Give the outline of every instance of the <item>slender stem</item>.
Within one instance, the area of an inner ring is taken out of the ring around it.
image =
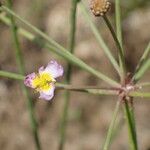
[[[32,99],[31,99],[27,90],[23,84],[21,84],[21,85],[23,92],[28,100],[27,104],[30,118],[31,124],[34,140],[36,147],[37,150],[41,150],[40,142],[39,141],[38,132],[37,123],[35,117],[33,105]],[[15,48],[16,58],[20,73],[23,75],[24,73],[24,65],[22,56],[20,46],[19,39],[17,33],[17,27],[15,23],[15,21],[12,15],[8,16],[10,17],[11,25],[12,37],[14,41]],[[12,9],[12,2],[11,0],[7,0],[7,4],[10,9]]]
[[[108,95],[115,96],[117,95],[117,92],[113,90],[109,90],[99,89],[82,89],[78,88],[80,89],[71,88],[67,89],[65,86],[65,88],[61,88],[61,89],[65,89],[66,91],[66,89],[70,91],[81,92],[83,92],[95,95],[105,95],[110,96]],[[57,88],[57,85],[56,86]]]
[[[131,118],[133,128],[134,132],[134,137],[137,145],[137,140],[136,127],[135,117],[134,110],[134,104],[133,97],[130,97],[128,101],[128,105],[129,111]]]
[[[84,92],[88,92],[89,90],[89,93],[98,94],[98,93],[101,94],[107,95],[107,91],[108,91],[108,95],[117,95],[117,89],[113,88],[100,87],[94,86],[75,86],[67,84],[63,84],[57,83],[56,84],[57,89],[68,90],[75,91]],[[18,74],[5,71],[0,70],[0,75],[1,77],[5,77],[17,80],[24,80],[25,77],[22,75]]]
[[[134,113],[133,109],[133,105],[129,106],[127,101],[125,98],[124,103],[125,103],[124,106],[126,119],[127,121],[129,134],[130,144],[132,150],[136,150],[138,149],[137,144],[136,133],[135,124]],[[123,47],[122,33],[121,24],[121,15],[120,4],[120,0],[115,0],[115,7],[116,21],[117,37],[121,46],[121,47]],[[122,59],[121,57],[123,56],[119,55],[119,58],[120,66],[124,72],[124,77],[123,75],[122,82],[126,81],[125,80],[125,72],[126,74],[125,66],[122,65],[126,65],[122,63]],[[123,48],[121,48],[122,52],[122,53],[124,57],[124,53]]]
[[[23,75],[14,73],[1,70],[0,71],[0,76],[3,77],[9,78],[17,80],[24,80],[25,77]]]
[[[132,118],[133,120],[133,115],[131,114],[127,100],[124,100],[124,109],[127,122],[128,126],[129,139],[130,143],[130,149],[133,150],[137,150],[138,149],[136,135],[133,122]]]
[[[28,99],[27,104],[29,112],[31,125],[34,139],[36,147],[37,150],[41,150],[42,149],[41,146],[39,138],[38,127],[37,121],[35,115],[33,101],[31,98],[31,96],[30,96],[28,91],[25,87],[26,90],[23,91],[27,98]]]
[[[19,69],[19,72],[22,74],[24,74],[24,65],[22,64],[24,64],[21,52],[19,40],[17,33],[17,27],[15,23],[15,21],[12,15],[9,15],[9,16],[11,23],[11,30],[13,42],[15,49],[16,58]],[[12,9],[12,1],[11,0],[7,0],[7,4],[10,9]]]
[[[96,95],[117,95],[118,93],[117,89],[115,88],[105,88],[94,86],[86,86],[82,87],[78,86],[78,87],[76,86],[64,84],[60,84],[56,83],[56,87],[59,89],[68,90],[80,92],[85,92],[90,93]],[[17,80],[24,80],[24,76],[19,74],[9,72],[1,70],[0,71],[0,75],[1,77],[5,77]],[[150,92],[131,92],[130,91],[129,96],[135,97],[146,98],[150,98]]]
[[[137,84],[137,86],[143,88],[141,87],[150,86],[150,82],[145,82]]]
[[[55,47],[49,45],[45,45],[45,49],[46,48],[51,51],[52,51],[57,54],[69,60],[70,62],[71,63],[79,67],[84,70],[85,70],[95,76],[109,84],[114,87],[120,87],[120,84],[115,81],[111,79],[105,75],[89,66],[79,59],[78,58],[74,56],[74,59],[72,56],[72,59],[70,54],[67,56],[64,55],[66,54],[60,53],[62,51],[58,51]]]
[[[147,70],[148,72],[148,70],[150,67],[150,59],[148,59],[142,66],[138,72],[134,75],[133,79],[135,83],[139,81],[141,78],[141,76],[142,78],[144,74]]]
[[[57,88],[59,89],[68,90],[73,90],[78,91],[82,90],[80,91],[85,90],[107,90],[105,91],[109,90],[116,91],[119,89],[117,88],[109,88],[105,87],[91,86],[75,86],[67,84],[56,83]],[[26,77],[20,74],[9,72],[1,70],[0,71],[0,76],[2,77],[18,80],[24,80],[25,78]]]
[[[135,135],[136,141],[137,141],[136,127],[135,117],[134,108],[134,104],[133,97],[130,97],[130,101],[129,110],[131,115],[133,127]]]
[[[117,91],[117,93],[119,89],[120,90],[119,88],[115,88],[109,87],[111,88],[105,87],[91,86],[76,86],[69,84],[56,83],[57,87],[57,88],[67,90],[89,90],[87,89],[91,90],[89,89],[96,90],[111,90],[109,91],[113,90],[111,91]]]
[[[144,64],[148,61],[150,52],[150,41],[142,56],[136,68],[134,75],[132,79],[135,83],[136,82],[139,80],[138,77],[139,79],[138,75],[138,73],[139,75],[141,71],[142,72]]]
[[[58,89],[67,90],[79,92],[84,92],[96,95],[117,95],[118,91],[117,93],[117,89],[109,88],[100,87],[94,86],[76,86],[65,84],[56,83],[57,90]],[[0,70],[0,75],[1,77],[5,77],[17,80],[24,80],[25,77],[22,75],[14,73],[12,73],[5,71]]]
[[[147,98],[150,98],[150,92],[131,92],[129,95],[133,97]]]
[[[89,66],[80,59],[76,57],[56,42],[50,38],[44,33],[34,26],[32,25],[28,22],[23,19],[8,8],[4,6],[1,6],[0,10],[6,11],[8,13],[12,15],[21,21],[25,24],[40,36],[44,39],[50,43],[52,44],[50,45],[51,44],[47,44],[44,42],[43,44],[42,39],[40,43],[39,44],[39,40],[36,38],[31,40],[34,41],[41,46],[43,46],[49,50],[63,57],[71,63],[81,68],[82,69],[87,71],[99,78],[103,80],[111,85],[116,86],[120,86],[120,84],[119,84],[115,81],[111,79],[105,75]],[[25,36],[26,36],[26,34],[22,34]],[[30,36],[29,38],[31,38]],[[29,35],[29,32],[28,33]]]
[[[60,127],[60,137],[59,146],[58,150],[63,150],[64,149],[64,145],[66,140],[66,130],[67,126],[68,116],[69,106],[68,108],[69,104],[70,95],[69,91],[66,91],[64,92],[65,96],[64,94],[65,98],[64,96],[65,100],[64,102],[63,113],[62,111],[63,114],[62,115]]]
[[[123,48],[117,37],[117,36],[109,20],[105,14],[103,17],[103,18],[111,33],[115,42],[116,42],[116,46],[118,47],[119,53],[123,62],[124,59]]]
[[[113,135],[115,124],[119,110],[120,106],[120,102],[121,104],[120,100],[118,101],[117,102],[113,115],[112,120],[109,127],[106,138],[104,145],[102,149],[104,150],[108,150],[110,146],[112,137]]]
[[[121,75],[120,68],[117,62],[111,52],[106,44],[103,39],[101,35],[96,27],[93,22],[86,9],[83,3],[81,1],[79,4],[82,12],[83,12],[85,18],[89,24],[91,29],[97,40],[99,45],[100,45],[108,58],[118,73],[120,75]]]
[[[125,64],[125,60],[123,52],[123,48],[119,41],[113,28],[109,20],[105,14],[103,17],[103,18],[106,24],[110,31],[115,42],[119,52],[120,62],[121,67],[122,65],[121,69],[122,69],[121,79],[123,80],[125,75],[125,69],[126,71]]]
[[[125,122],[123,116],[122,118],[122,113],[118,114],[118,119],[117,119],[115,124],[114,131],[113,131],[111,139],[110,144],[114,142],[113,141],[118,137],[118,135],[122,130]]]
[[[65,100],[63,110],[61,122],[60,133],[59,150],[63,150],[64,148],[64,144],[66,140],[66,132],[68,117],[69,105],[70,95],[69,91],[65,91],[64,96],[65,96]],[[71,0],[72,3],[71,4],[70,26],[70,30],[69,43],[69,47],[70,53],[73,53],[74,52],[75,44],[75,40],[76,24],[76,18],[77,4],[79,0]],[[66,83],[69,84],[71,79],[72,67],[72,65],[68,63],[67,68],[66,79]]]
[[[122,34],[121,21],[121,11],[120,4],[120,0],[115,0],[115,7],[116,21],[116,27],[117,37],[121,46],[122,48],[123,46]],[[122,52],[124,56],[124,51],[122,51]]]
[[[123,75],[121,79],[121,82],[124,83],[126,72],[126,68],[125,59],[123,47],[122,33],[121,22],[121,13],[120,4],[120,0],[115,0],[115,13],[116,17],[115,15],[116,19],[116,26],[117,38],[119,41],[119,42],[121,49],[119,50],[123,51],[119,54],[119,62],[121,69],[123,73]]]
[[[76,86],[65,84],[56,83],[57,90],[58,89],[67,90],[81,92],[85,92],[97,95],[117,95],[118,91],[117,93],[117,89],[100,87],[94,86]],[[5,77],[17,80],[24,80],[25,77],[22,75],[18,74],[5,71],[0,70],[0,75],[1,77]]]

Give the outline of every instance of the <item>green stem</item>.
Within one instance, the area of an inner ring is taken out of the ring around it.
[[[79,67],[84,70],[85,70],[95,76],[109,84],[114,87],[120,87],[120,84],[115,81],[111,79],[105,75],[89,66],[79,59],[73,55],[72,56],[69,52],[68,55],[66,55],[63,53],[60,52],[62,51],[58,51],[55,47],[49,45],[45,45],[45,49],[46,48],[51,51],[52,51],[60,56],[64,57],[65,58],[71,62],[69,63],[71,63]],[[75,57],[70,57],[73,56]]]
[[[78,87],[70,85],[64,84],[60,84],[56,83],[56,87],[60,89],[75,91],[80,92],[85,92],[90,93],[96,95],[117,95],[118,93],[117,91],[112,89],[113,88],[107,89],[109,88],[103,88],[95,86],[96,87],[90,86],[80,87],[80,86]],[[5,71],[0,70],[0,75],[1,77],[5,77],[17,80],[24,80],[25,77],[22,75],[18,74]],[[130,91],[129,96],[135,97],[146,98],[150,98],[150,92],[131,92]]]
[[[120,100],[118,101],[117,102],[113,115],[112,120],[110,124],[106,138],[104,145],[102,149],[104,150],[108,150],[110,146],[112,137],[113,135],[115,124],[119,110],[120,106]]]
[[[25,90],[23,90],[23,91],[27,98],[28,99],[27,104],[29,112],[31,125],[33,135],[36,147],[37,150],[41,150],[42,149],[41,146],[39,139],[38,128],[37,120],[36,119],[34,109],[33,101],[30,96],[28,90],[23,86]]]
[[[37,150],[41,150],[40,142],[39,141],[38,132],[37,123],[35,117],[33,105],[32,99],[31,99],[27,90],[23,84],[21,84],[21,85],[23,92],[28,100],[28,103],[27,104],[30,117],[31,124],[34,140],[36,147]],[[15,21],[12,15],[8,16],[10,17],[11,25],[12,37],[14,41],[15,48],[16,58],[20,73],[23,75],[24,73],[24,65],[22,56],[20,46],[19,39],[17,33],[17,27],[15,23]],[[12,9],[12,2],[11,0],[7,0],[7,4],[10,9]]]
[[[15,51],[17,63],[19,68],[19,72],[22,74],[24,74],[24,65],[22,64],[24,64],[21,52],[19,40],[17,33],[17,27],[15,23],[15,21],[12,15],[9,15],[9,16],[11,23],[11,31],[12,35],[13,43],[15,47]],[[7,0],[7,4],[10,10],[11,8],[12,10],[12,1],[11,0]]]
[[[120,0],[115,0],[115,7],[116,21],[116,25],[117,39],[118,39],[121,46],[122,47],[123,47],[123,43],[122,40],[123,42],[122,38],[122,34],[121,21],[121,13],[120,4]],[[124,55],[124,51],[122,51],[123,56]]]
[[[130,114],[133,127],[134,133],[136,143],[137,145],[137,140],[136,127],[135,117],[134,110],[134,104],[133,97],[130,97],[129,99],[129,103],[131,104],[128,105]]]
[[[145,82],[137,84],[137,86],[142,88],[143,87],[150,86],[150,82]]]
[[[117,91],[115,89],[103,88],[95,86],[83,86],[85,87],[78,86],[78,87],[76,86],[65,84],[56,83],[56,86],[58,89],[67,90],[81,92],[85,92],[90,93],[96,95],[117,95]],[[5,71],[0,70],[0,75],[1,77],[5,77],[17,80],[24,80],[25,77],[22,75],[14,73],[12,73]]]
[[[134,75],[133,79],[136,84],[141,78],[141,76],[142,78],[144,74],[147,70],[148,72],[148,70],[150,67],[150,59],[148,59],[142,66],[138,72]]]
[[[80,88],[76,88],[72,87],[71,88],[66,85],[60,85],[64,87],[60,89],[63,89],[71,91],[79,92],[83,92],[95,95],[105,95],[110,96],[108,95],[112,96],[116,96],[117,94],[117,92],[113,90],[103,89],[99,88],[101,89],[91,89],[85,88],[83,89],[79,87]],[[60,87],[57,85],[56,83],[56,87]]]
[[[24,80],[25,77],[23,75],[9,72],[1,70],[0,71],[0,75],[1,77],[5,77],[17,80]]]
[[[132,79],[135,83],[140,79],[143,74],[143,68],[145,67],[142,67],[146,65],[145,64],[149,61],[150,47],[150,41],[142,56],[136,68],[134,75]]]
[[[128,94],[131,96],[134,97],[146,98],[150,98],[150,92],[132,92]]]
[[[123,48],[119,41],[113,28],[109,20],[105,14],[103,17],[103,18],[106,24],[110,31],[115,42],[119,52],[120,62],[121,67],[122,65],[121,70],[122,68],[121,80],[123,81],[124,80],[126,68],[125,67],[125,60],[123,52]]]
[[[127,100],[124,100],[124,109],[127,122],[128,126],[129,139],[130,143],[130,149],[133,150],[138,150],[137,141],[136,137],[136,133],[135,126],[133,118],[134,117],[132,112],[131,111],[129,106]]]
[[[70,95],[69,91],[65,91],[64,95],[65,97],[64,96],[65,99],[64,104],[62,117],[60,127],[60,135],[59,148],[57,149],[62,150],[64,149],[64,144],[66,140],[66,132],[68,117],[69,105]]]
[[[21,21],[25,24],[31,29],[39,35],[44,39],[50,43],[52,45],[44,43],[40,40],[40,41],[31,34],[30,35],[30,36],[26,34],[29,34],[29,32],[24,34],[25,33],[21,33],[26,37],[29,38],[33,38],[33,37],[35,38],[31,40],[34,41],[41,46],[43,46],[49,50],[63,57],[71,63],[81,68],[82,69],[87,71],[99,78],[103,80],[113,86],[121,86],[117,82],[111,79],[105,75],[89,66],[81,60],[73,55],[60,45],[57,43],[44,33],[34,26],[20,17],[8,8],[4,6],[3,5],[0,9],[7,12],[8,13],[12,15]]]
[[[124,101],[125,105],[124,103],[125,114],[128,126],[128,130],[129,134],[130,144],[131,150],[136,150],[138,149],[137,145],[136,132],[134,113],[133,109],[133,105],[129,106],[127,100],[125,99]],[[119,44],[120,42],[121,47],[123,47],[122,32],[121,23],[121,15],[120,4],[120,0],[115,0],[115,7],[116,21],[117,37],[119,40]],[[120,54],[119,57],[119,59],[120,65],[123,71],[124,71],[124,75],[122,79],[122,82],[126,81],[125,80],[125,75],[126,71],[125,66],[122,65],[126,65],[122,63],[122,59]],[[124,56],[124,52],[122,48],[121,50],[122,50],[123,57],[125,58]]]
[[[63,150],[64,148],[64,144],[66,140],[66,131],[68,118],[69,104],[70,99],[70,95],[69,91],[65,91],[65,98],[63,110],[61,122],[60,133],[60,139],[59,146],[59,150]],[[75,46],[75,40],[76,24],[76,18],[77,4],[79,0],[71,0],[72,2],[71,7],[70,24],[70,30],[69,43],[69,47],[70,53],[73,53]],[[66,79],[66,83],[69,84],[71,79],[71,76],[72,68],[71,64],[68,63],[67,68]]]
[[[122,31],[121,22],[121,13],[120,4],[120,0],[115,0],[115,12],[116,22],[115,20],[116,24],[116,28],[117,38],[119,40],[119,44],[121,48],[120,50],[123,52],[120,52],[119,57],[119,62],[123,75],[121,79],[121,81],[123,84],[125,79],[126,73],[126,68],[125,59],[123,47]]]
[[[83,12],[85,18],[90,26],[90,27],[98,42],[98,43],[102,48],[108,58],[118,73],[120,75],[121,75],[120,68],[117,62],[111,52],[106,44],[103,39],[101,35],[96,27],[92,21],[92,20],[87,11],[83,3],[81,1],[79,4],[82,12]]]

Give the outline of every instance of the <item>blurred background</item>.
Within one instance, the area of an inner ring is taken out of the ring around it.
[[[107,130],[111,120],[115,104],[117,99],[115,97],[107,96],[96,96],[83,93],[79,93],[71,92],[71,98],[69,110],[69,118],[67,132],[67,138],[65,146],[65,150],[97,150],[104,142]],[[30,124],[29,116],[26,104],[27,102],[20,88],[19,82],[14,80],[0,77],[0,150],[35,150]],[[21,16],[25,18],[34,25],[44,31],[54,39],[65,47],[69,46],[68,45],[70,5],[71,0],[13,0],[13,6],[15,11]],[[123,30],[124,47],[126,51],[126,61],[128,66],[128,70],[132,73],[140,58],[150,39],[150,0],[127,0],[122,2]],[[51,102],[48,102],[38,99],[38,94],[31,90],[30,90],[35,106],[36,115],[39,125],[39,134],[43,150],[57,150],[59,138],[59,127],[64,101],[64,91],[56,91],[56,95]],[[77,27],[76,38],[75,55],[82,59],[88,64],[106,74],[114,79],[118,80],[117,74],[99,46],[80,10],[78,8],[77,21]],[[40,66],[45,65],[51,60],[55,58],[59,62],[66,66],[66,61],[45,49],[42,49],[33,43],[20,36],[21,47],[25,63],[26,74],[36,71]],[[135,102],[135,111],[137,126],[137,131],[139,146],[139,150],[150,150],[150,101],[142,99],[142,100],[137,99]],[[18,70],[15,59],[15,54],[13,44],[11,37],[10,30],[6,25],[0,22],[0,69],[12,72],[18,72]],[[111,149],[114,150],[128,150],[128,135],[122,112],[120,112],[119,119],[119,126],[113,141]],[[106,86],[108,85],[80,69],[74,67],[71,84],[76,85],[91,85]],[[93,20],[102,34],[106,42],[111,49],[115,57],[117,57],[117,51],[112,38],[104,22],[101,18],[96,18],[91,14]],[[109,17],[114,25],[114,1],[112,1],[112,8],[109,14]],[[150,72],[149,70],[142,79],[142,81],[149,80]],[[85,2],[89,10],[89,0]],[[149,91],[150,89],[144,89]]]

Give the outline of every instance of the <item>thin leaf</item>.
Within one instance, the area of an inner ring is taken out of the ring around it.
[[[106,24],[110,31],[115,42],[118,49],[119,57],[120,65],[121,73],[121,77],[122,83],[124,81],[125,71],[126,71],[125,60],[123,52],[123,49],[120,43],[114,30],[108,18],[106,18],[108,17],[104,15],[103,18]]]
[[[146,70],[145,70],[147,66],[148,68],[148,65],[150,57],[149,58],[150,50],[150,41],[142,56],[136,68],[135,74],[133,78],[134,81],[137,82],[139,80]]]
[[[115,124],[119,110],[121,102],[120,103],[120,99],[119,102],[118,100],[113,114],[112,120],[110,124],[106,138],[104,145],[102,149],[104,150],[108,150],[110,146],[111,140],[113,135]]]
[[[117,38],[119,41],[119,42],[121,49],[120,48],[121,52],[119,54],[119,62],[121,69],[123,75],[121,79],[123,84],[126,72],[125,58],[124,54],[123,45],[122,30],[121,23],[121,11],[120,4],[120,0],[115,0],[115,15],[116,21],[115,19],[116,25]]]
[[[24,80],[25,77],[23,75],[9,72],[1,70],[0,71],[0,76],[3,77],[9,78],[17,80]]]
[[[115,0],[115,13],[116,17],[115,15],[116,19],[116,27],[117,37],[122,48],[123,46],[122,33],[121,20],[121,11],[120,4],[120,0]],[[122,53],[124,54],[123,50]]]
[[[150,86],[150,82],[143,82],[145,83],[140,83],[136,85],[141,88],[146,86]]]
[[[150,99],[149,100],[150,97],[150,92],[132,92],[128,95],[135,97],[144,98],[148,98],[149,101]]]
[[[137,150],[138,148],[137,144],[136,135],[133,122],[132,119],[133,115],[131,114],[129,106],[127,100],[125,100],[124,103],[124,110],[127,122],[128,128],[129,137],[130,147],[131,150]]]
[[[134,81],[136,82],[140,80],[143,75],[144,75],[147,70],[148,72],[148,70],[150,67],[150,59],[149,59],[145,62],[144,63],[137,73],[134,75]]]

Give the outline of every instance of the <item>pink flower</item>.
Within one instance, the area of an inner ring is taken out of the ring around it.
[[[29,87],[33,88],[40,93],[40,94],[39,98],[47,100],[51,100],[52,99],[54,95],[55,85],[56,80],[55,79],[61,76],[62,76],[64,71],[62,66],[58,64],[54,59],[52,62],[51,60],[45,68],[43,66],[39,68],[39,70],[37,74],[36,73],[32,73],[26,76],[24,82],[25,85]]]

